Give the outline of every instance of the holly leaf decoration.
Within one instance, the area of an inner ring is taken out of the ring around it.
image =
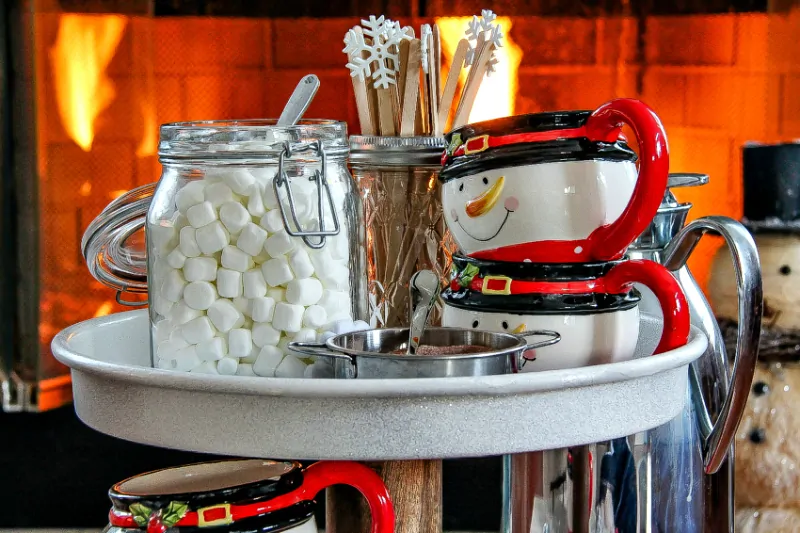
[[[188,503],[173,501],[164,509],[162,517],[162,523],[168,528],[172,527],[188,512]]]
[[[450,157],[460,145],[463,144],[460,133],[457,133],[452,136],[449,146],[448,144],[447,153]]]
[[[144,528],[147,524],[152,511],[151,509],[144,505],[139,503],[135,503],[130,505],[129,509],[132,517],[134,521],[137,525]]]
[[[479,274],[479,269],[476,265],[468,264],[459,275],[458,280],[460,287],[469,287],[474,277]]]

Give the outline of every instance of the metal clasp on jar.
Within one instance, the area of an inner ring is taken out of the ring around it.
[[[276,176],[273,180],[273,186],[285,229],[289,235],[302,238],[305,244],[311,248],[319,249],[325,246],[327,236],[334,236],[340,233],[340,225],[330,188],[326,175],[326,154],[321,142],[317,141],[312,142],[291,144],[287,141],[283,145],[283,149],[280,154],[278,171]],[[285,170],[285,159],[302,152],[314,152],[320,157],[321,170],[316,170],[309,180],[317,183],[317,199],[318,229],[303,229],[298,217],[291,186],[290,179]],[[327,201],[333,220],[333,229],[326,229],[324,202],[327,196]],[[294,227],[291,225],[280,192],[283,186],[286,191],[286,198]],[[312,242],[312,237],[318,237],[320,242]]]

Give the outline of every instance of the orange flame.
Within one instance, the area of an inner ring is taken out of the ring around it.
[[[521,49],[510,37],[512,23],[510,17],[498,17],[495,21],[502,29],[504,35],[502,47],[496,50],[495,56],[498,60],[495,72],[485,78],[482,82],[469,118],[469,122],[475,122],[513,115],[515,102],[518,87],[518,72],[523,53]],[[465,36],[464,32],[472,17],[442,17],[435,20],[440,30],[443,54],[449,65],[459,42]],[[463,68],[460,74],[461,85],[465,82],[468,70]]]
[[[105,74],[105,70],[117,49],[127,22],[125,17],[117,15],[62,14],[60,18],[56,41],[50,52],[59,114],[67,134],[85,151],[90,151],[94,137],[94,120],[113,101],[115,94],[113,83]]]
[[[106,301],[99,306],[94,315],[95,318],[105,316],[111,313],[113,309],[113,302],[109,301]]]

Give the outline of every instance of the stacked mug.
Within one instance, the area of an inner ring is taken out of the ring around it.
[[[628,360],[633,356],[638,339],[640,295],[633,285],[640,282],[657,296],[664,315],[664,328],[655,353],[677,348],[687,342],[690,320],[685,299],[677,282],[663,266],[651,261],[626,259],[625,250],[651,222],[665,193],[669,167],[666,133],[656,114],[645,103],[630,99],[616,99],[593,110],[522,115],[462,126],[446,135],[448,145],[442,160],[442,201],[447,224],[461,251],[454,258],[451,284],[441,293],[444,302],[443,325],[523,334],[532,330],[555,330],[563,340],[528,355],[524,371],[552,370]],[[638,142],[638,155],[629,146],[621,128],[628,126]]]

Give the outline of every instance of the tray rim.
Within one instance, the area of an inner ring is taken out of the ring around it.
[[[709,340],[697,327],[692,326],[687,345],[655,356],[642,357],[633,360],[572,369],[554,370],[507,375],[475,377],[351,380],[197,375],[146,367],[106,362],[76,353],[70,346],[70,340],[92,328],[148,319],[146,309],[112,314],[77,323],[59,332],[50,344],[55,358],[73,371],[84,372],[123,382],[150,387],[220,394],[271,396],[306,398],[403,398],[433,396],[480,396],[493,397],[523,394],[536,394],[545,392],[623,382],[654,375],[688,365],[704,354]]]

